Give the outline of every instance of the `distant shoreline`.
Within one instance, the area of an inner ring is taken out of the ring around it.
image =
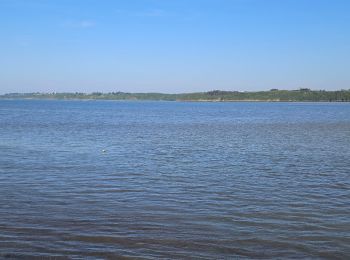
[[[202,92],[175,94],[153,93],[132,93],[118,92],[102,93],[102,92],[86,93],[12,93],[0,95],[0,99],[15,100],[21,99],[26,100],[34,99],[37,100],[68,100],[91,101],[99,100],[116,101],[168,101],[191,102],[350,102],[350,90],[327,91],[323,90],[312,90],[308,89],[290,90],[284,90],[272,89],[268,91],[250,92],[228,91],[215,90],[206,92]]]
[[[37,100],[48,101],[75,101],[88,102],[99,101],[122,102],[174,102],[197,103],[245,103],[243,102],[252,103],[308,103],[350,103],[350,100],[345,101],[337,100],[332,101],[324,100],[319,100],[315,101],[309,100],[169,100],[137,99],[87,99],[65,98],[66,99],[58,98],[4,98],[0,97],[0,101],[3,100],[11,101],[20,100],[25,101],[34,100],[39,101]]]

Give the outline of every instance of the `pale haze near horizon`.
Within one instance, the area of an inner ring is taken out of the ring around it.
[[[287,89],[305,88],[333,90],[350,88],[350,0],[264,0],[150,0],[128,1],[83,0],[70,1],[66,0],[0,0],[0,93],[25,92],[91,92],[95,91],[154,92],[174,93],[204,91],[215,89],[244,91],[267,90],[272,88]]]

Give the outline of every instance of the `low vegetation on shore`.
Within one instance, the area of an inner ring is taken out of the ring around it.
[[[305,89],[291,90],[284,90],[272,89],[268,91],[249,92],[229,91],[224,91],[216,90],[205,92],[188,93],[178,94],[150,93],[137,93],[115,92],[104,93],[100,92],[86,93],[14,93],[5,94],[0,96],[3,99],[70,99],[93,100],[141,100],[186,101],[210,101],[214,102],[219,101],[254,101],[295,102],[299,101],[308,102],[350,102],[350,90],[329,91],[321,90],[312,90],[304,88]]]

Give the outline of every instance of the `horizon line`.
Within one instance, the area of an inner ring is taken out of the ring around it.
[[[51,92],[45,91],[23,92],[9,92],[1,94],[0,95],[1,96],[15,94],[66,94],[84,94],[88,95],[95,94],[111,94],[115,93],[134,94],[154,94],[175,95],[182,94],[205,93],[215,92],[238,93],[255,93],[259,92],[282,91],[318,91],[333,92],[346,91],[350,91],[350,87],[349,89],[343,89],[345,88],[335,90],[319,89],[302,88],[296,89],[284,89],[272,88],[270,89],[253,91],[251,90],[229,90],[215,89],[206,91],[184,92],[171,93],[165,92],[156,92],[152,91],[146,92],[138,92],[116,91],[110,91],[106,92],[100,91],[85,92],[77,91],[71,91],[67,92],[63,91],[62,92],[54,91],[49,91]]]

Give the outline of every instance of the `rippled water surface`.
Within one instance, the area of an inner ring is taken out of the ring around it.
[[[187,258],[218,259],[243,257],[252,258],[311,258],[350,259],[350,104],[338,103],[192,103],[170,102],[44,101],[4,101],[0,102],[0,258],[54,257],[61,258],[114,258],[121,257],[157,259]]]

